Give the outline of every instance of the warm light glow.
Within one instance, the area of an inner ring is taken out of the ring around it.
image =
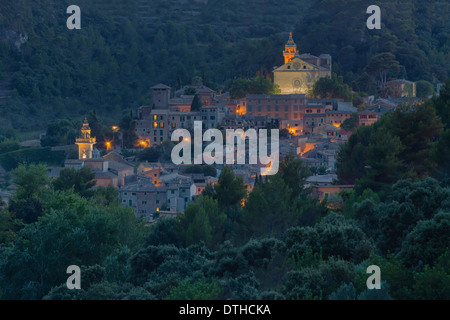
[[[272,161],[270,164],[266,165],[265,170],[263,173],[261,173],[262,176],[266,176],[270,171],[271,173],[272,167]]]
[[[160,209],[158,208],[156,208],[156,210],[158,213]]]
[[[303,151],[302,153],[301,151],[301,155],[302,155],[311,150],[315,148],[315,144],[316,145],[319,143],[317,142],[307,142],[306,144],[305,142],[305,147]]]
[[[108,151],[111,147],[111,142],[110,141],[106,141],[105,144],[105,145]]]
[[[148,146],[148,142],[146,140],[142,140],[140,139],[136,141],[135,146],[142,148],[146,148]]]
[[[335,123],[332,124],[332,125],[338,128],[340,128],[341,124]]]
[[[117,126],[112,126],[112,130],[115,132],[119,131],[120,128]]]

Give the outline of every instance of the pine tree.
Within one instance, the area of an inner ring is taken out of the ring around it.
[[[199,98],[198,94],[195,94],[195,95],[192,102],[191,107],[191,112],[195,111],[199,111],[202,105],[202,104]]]

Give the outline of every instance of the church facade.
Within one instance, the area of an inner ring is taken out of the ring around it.
[[[281,94],[305,94],[312,89],[315,82],[322,77],[331,76],[331,69],[332,63],[330,54],[322,54],[318,57],[310,54],[309,53],[299,54],[291,33],[288,41],[283,52],[285,64],[273,70],[274,76],[274,83],[278,85],[281,91]]]

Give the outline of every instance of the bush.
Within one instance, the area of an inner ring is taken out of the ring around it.
[[[27,148],[5,153],[0,155],[0,164],[5,170],[9,171],[18,167],[20,163],[35,164],[44,163],[48,165],[62,166],[64,162],[65,158],[65,151],[51,151],[51,147],[38,147],[34,148]]]

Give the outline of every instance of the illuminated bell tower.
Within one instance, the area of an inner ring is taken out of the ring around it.
[[[91,137],[91,130],[87,121],[86,117],[85,117],[83,125],[81,129],[81,137],[76,139],[76,144],[78,145],[79,157],[80,160],[88,159],[92,158],[93,145],[97,142],[95,137]]]
[[[294,42],[292,36],[292,32],[290,32],[290,35],[288,41],[285,46],[285,51],[284,49],[283,53],[285,60],[285,64],[292,60],[295,56],[297,52],[296,44]]]

